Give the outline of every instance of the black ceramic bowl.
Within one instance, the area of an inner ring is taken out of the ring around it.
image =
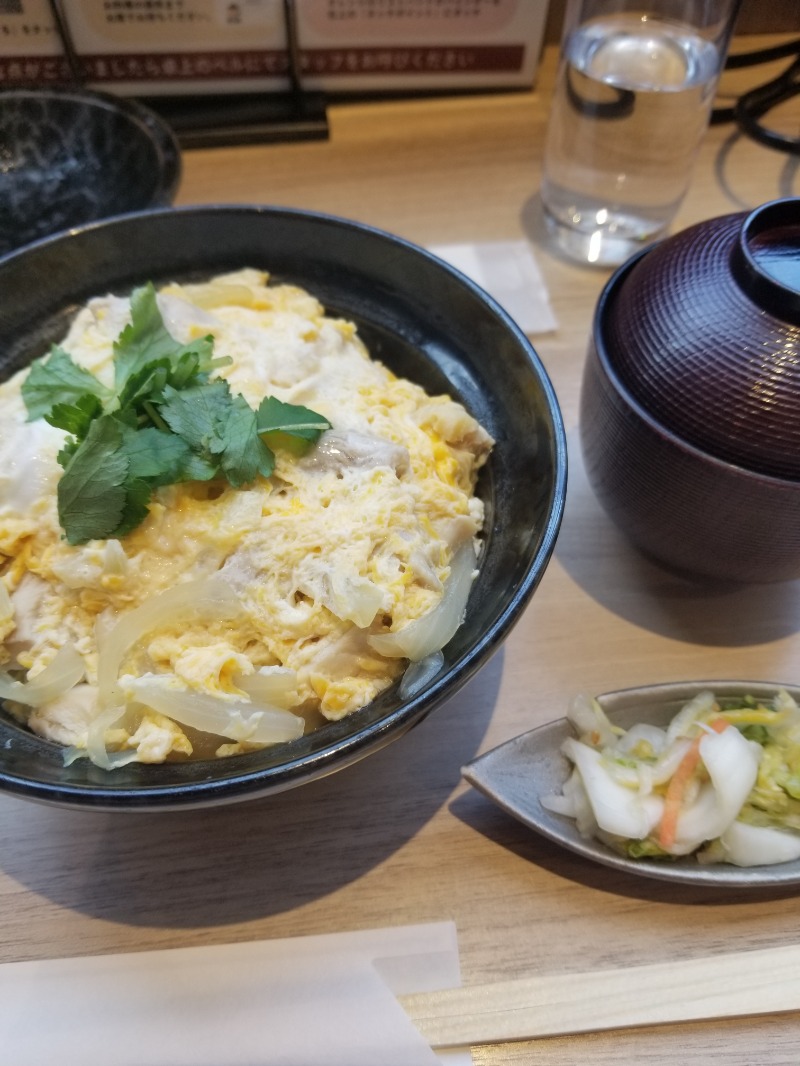
[[[672,567],[697,576],[737,582],[774,582],[800,576],[800,199],[766,204],[752,213],[724,216],[696,225],[633,258],[612,276],[598,302],[585,368],[581,399],[581,440],[589,479],[611,519],[647,554]]]
[[[138,809],[199,805],[256,796],[293,787],[351,764],[395,739],[457,691],[495,651],[521,613],[541,579],[556,540],[566,493],[566,444],[556,397],[535,351],[509,316],[470,280],[420,248],[364,225],[321,215],[257,207],[205,207],[140,213],[94,225],[32,246],[0,261],[0,347],[5,375],[43,353],[63,333],[74,310],[93,295],[110,291],[122,294],[141,282],[201,277],[247,265],[268,270],[274,279],[300,284],[317,296],[329,311],[354,320],[374,357],[433,392],[446,391],[466,405],[497,441],[478,488],[486,503],[486,544],[463,624],[444,651],[446,665],[426,690],[403,702],[394,686],[367,707],[291,743],[227,759],[155,766],[133,765],[107,773],[82,760],[65,769],[61,749],[0,718],[0,788],[20,796],[68,805],[115,809]]]
[[[172,131],[155,113],[137,102],[97,92],[75,89],[19,88],[0,91],[0,256],[45,236],[98,219],[171,203],[180,178],[180,152]]]

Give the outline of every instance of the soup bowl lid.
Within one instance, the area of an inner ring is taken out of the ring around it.
[[[643,253],[625,271],[601,322],[605,349],[621,384],[646,411],[671,433],[712,456],[764,475],[800,481],[800,198],[770,202],[749,213],[737,213],[708,220],[687,229]]]

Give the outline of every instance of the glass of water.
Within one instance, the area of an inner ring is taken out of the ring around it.
[[[559,70],[548,127],[541,194],[547,228],[557,246],[572,258],[597,265],[616,265],[666,231],[688,187],[696,151],[707,128],[717,84],[741,0],[567,0]]]

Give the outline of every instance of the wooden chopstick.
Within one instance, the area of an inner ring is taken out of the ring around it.
[[[400,996],[399,1001],[433,1048],[461,1047],[603,1030],[800,1010],[800,945],[782,947],[604,971],[519,978],[483,985]]]

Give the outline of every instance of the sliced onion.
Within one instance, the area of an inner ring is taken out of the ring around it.
[[[188,284],[175,287],[175,294],[196,306],[205,309],[230,306],[252,307],[254,303],[254,293],[247,285],[235,282],[213,281],[212,282]]]
[[[291,709],[298,701],[297,676],[295,671],[286,667],[274,666],[264,667],[252,675],[239,675],[234,682],[236,686],[247,694],[255,702],[272,705],[278,708]]]
[[[106,731],[118,723],[127,710],[123,705],[102,711],[93,721],[87,735],[87,753],[93,763],[107,770],[135,761],[138,754],[135,749],[116,752],[109,752],[106,747],[105,738]]]
[[[39,707],[61,696],[75,686],[84,677],[85,667],[83,659],[73,645],[67,644],[60,649],[50,664],[32,679],[24,683],[15,680],[5,673],[0,673],[0,698],[11,700],[32,707]]]
[[[228,584],[218,576],[214,576],[180,584],[147,600],[138,607],[123,615],[108,633],[97,632],[99,658],[98,663],[98,684],[100,701],[104,706],[115,701],[115,689],[121,665],[129,649],[153,629],[167,627],[179,621],[192,622],[234,617],[243,611],[241,602]]]
[[[307,560],[303,574],[298,575],[298,589],[312,600],[321,603],[340,619],[353,622],[360,630],[369,627],[384,604],[384,591],[369,579],[353,574],[345,574],[331,568],[330,563],[323,559],[316,558]]]
[[[365,629],[371,625],[384,600],[383,590],[370,580],[356,577],[340,577],[335,571],[330,582],[330,595],[325,602],[336,616],[347,621],[352,621],[359,629]]]
[[[420,660],[411,663],[407,668],[402,678],[399,688],[399,695],[402,700],[410,699],[424,689],[442,669],[444,662],[443,653],[439,650]]]
[[[454,635],[463,619],[475,571],[476,558],[471,538],[457,549],[451,562],[450,574],[445,584],[442,599],[432,610],[420,618],[413,621],[397,632],[370,636],[367,641],[375,651],[388,658],[407,658],[414,662],[421,660],[444,647]]]
[[[136,749],[109,752],[106,747],[105,738],[106,731],[115,725],[124,715],[127,709],[123,706],[115,706],[100,712],[93,720],[88,730],[86,748],[68,747],[64,752],[64,765],[68,766],[81,758],[89,758],[92,763],[107,771],[124,766],[137,760],[138,754]]]
[[[237,700],[224,700],[204,693],[171,687],[156,679],[155,675],[146,675],[141,678],[126,678],[122,686],[127,696],[183,725],[214,735],[227,737],[236,741],[267,744],[285,742],[303,736],[304,719],[278,707]]]

